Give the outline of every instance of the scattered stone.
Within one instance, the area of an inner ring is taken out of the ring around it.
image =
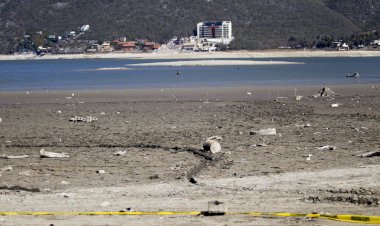
[[[0,118],[0,124],[2,122],[2,118]]]
[[[27,170],[25,171],[19,172],[19,174],[17,175],[22,176],[30,176],[31,172],[32,171]]]
[[[336,148],[336,146],[326,145],[325,146],[317,147],[318,150],[335,150]]]
[[[247,92],[246,91],[247,95],[252,95],[252,93],[251,92]]]
[[[311,127],[311,124],[309,123],[305,123],[307,124],[295,124],[296,127]]]
[[[12,171],[13,170],[12,166],[8,166],[1,168],[0,171]]]
[[[330,105],[332,108],[337,108],[342,104],[338,103],[335,103]]]
[[[68,193],[60,193],[56,195],[60,197],[68,198],[72,195]]]
[[[155,175],[149,176],[149,179],[153,180],[158,179],[159,179],[159,175],[157,174],[153,174]]]
[[[308,154],[307,159],[306,157],[306,161],[311,161],[311,157],[314,156],[312,154]]]
[[[360,157],[371,157],[380,156],[380,151],[373,151],[365,153],[358,155],[356,156]]]
[[[206,140],[214,140],[221,141],[222,139],[222,137],[220,136],[214,136],[206,138]]]
[[[75,116],[69,119],[70,122],[89,122],[87,123],[99,120],[97,118],[97,117],[90,116],[86,116],[86,118],[82,117]]]
[[[103,202],[103,204],[102,202],[100,206],[105,207],[109,206],[111,204],[108,202]]]
[[[299,101],[304,97],[302,96],[296,96],[295,100],[296,99],[298,101]]]
[[[71,184],[69,182],[63,181],[60,183],[66,185]]]
[[[264,143],[258,143],[260,144],[256,144],[250,145],[253,147],[266,147],[270,146]]]
[[[48,152],[43,149],[41,149],[40,152],[40,157],[43,158],[63,158],[68,157],[70,156],[66,153],[62,153]]]
[[[105,170],[97,170],[96,173],[101,174],[105,174]]]
[[[57,113],[60,114],[63,112],[60,110],[58,110]]]
[[[270,128],[266,129],[261,129],[257,131],[250,131],[250,135],[276,135],[276,129],[274,128]]]
[[[114,153],[114,155],[119,156],[123,156],[127,154],[127,150],[126,149],[123,151],[118,151]]]
[[[27,155],[15,156],[11,156],[4,154],[3,153],[0,157],[0,158],[9,159],[17,159],[26,158],[29,156]]]

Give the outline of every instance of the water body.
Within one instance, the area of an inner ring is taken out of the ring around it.
[[[0,61],[0,91],[33,90],[76,90],[101,89],[148,88],[191,87],[219,87],[257,85],[265,86],[278,85],[322,85],[380,83],[380,57],[358,58],[287,58],[265,59],[251,59],[255,60],[263,60],[303,62],[304,64],[287,65],[217,66],[183,66],[179,67],[163,66],[147,67],[129,66],[130,64],[165,61],[169,60],[142,60],[118,59],[42,60],[18,61]],[[357,72],[361,75],[359,79],[345,78],[347,74]],[[120,70],[95,70],[100,68],[117,68]],[[178,70],[181,75],[176,75]],[[124,68],[131,68],[125,71]]]

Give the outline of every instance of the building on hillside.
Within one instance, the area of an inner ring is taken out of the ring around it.
[[[136,50],[136,42],[132,41],[128,41],[130,42],[119,42],[119,46],[121,46],[121,49],[126,52]]]
[[[234,37],[232,35],[232,22],[230,21],[207,21],[205,22],[201,22],[197,24],[197,35],[198,39],[206,39],[207,41],[208,42],[218,44],[228,44],[232,41]]]
[[[87,29],[88,31],[90,27],[87,23],[86,25],[82,25],[80,29],[80,30],[82,33],[87,31]]]

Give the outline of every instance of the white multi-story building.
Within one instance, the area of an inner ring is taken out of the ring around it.
[[[204,22],[201,22],[197,24],[197,35],[198,39],[205,39],[208,41],[206,42],[215,43],[219,43],[228,44],[232,41],[234,37],[232,35],[232,25],[231,21],[208,21]]]

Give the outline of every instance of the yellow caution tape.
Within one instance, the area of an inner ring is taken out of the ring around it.
[[[224,212],[226,213],[220,212],[226,215],[248,215],[258,217],[300,217],[319,218],[340,221],[355,223],[374,224],[380,224],[380,216],[354,215],[335,215],[313,214],[299,214],[295,213],[269,212]],[[97,215],[200,215],[207,212],[194,211],[190,212],[174,212],[170,211],[150,212],[134,212],[136,211],[129,212],[125,212],[119,211],[121,212],[0,212],[0,216],[27,216],[25,215],[34,216],[57,215],[86,215],[90,216]]]

